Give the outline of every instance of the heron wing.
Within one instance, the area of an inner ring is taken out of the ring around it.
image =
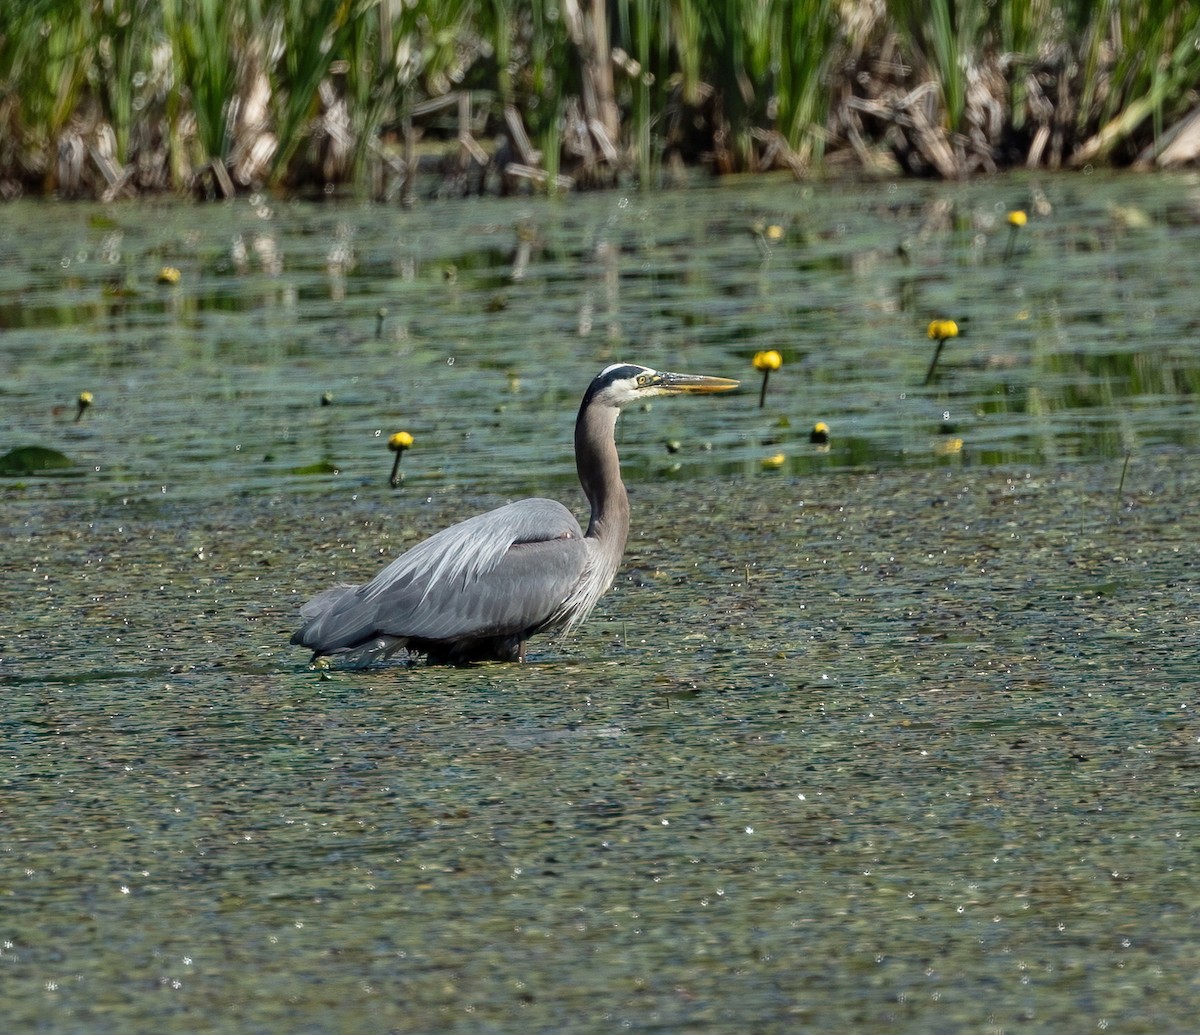
[[[346,649],[379,635],[428,640],[440,640],[525,633],[555,618],[587,567],[588,551],[579,523],[565,507],[553,500],[528,498],[446,528],[402,554],[365,585],[337,587],[317,595],[300,612],[308,621],[293,639],[322,653]]]
[[[424,589],[419,606],[409,609],[410,594],[388,592],[380,598],[378,626],[382,633],[422,640],[450,641],[512,635],[524,638],[533,631],[557,621],[587,565],[587,544],[582,535],[512,544],[495,567],[459,582],[437,584]]]

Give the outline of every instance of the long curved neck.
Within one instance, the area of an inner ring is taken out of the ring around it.
[[[578,475],[591,509],[590,520],[586,533],[587,537],[614,551],[618,558],[623,552],[629,528],[630,517],[628,497],[621,478],[618,454],[615,443],[615,426],[619,411],[614,407],[591,405],[585,402],[578,415],[575,431],[575,449]]]

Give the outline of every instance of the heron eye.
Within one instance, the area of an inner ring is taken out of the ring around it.
[[[637,382],[639,386],[643,386],[649,383],[649,379],[648,375],[639,375],[637,378]]]

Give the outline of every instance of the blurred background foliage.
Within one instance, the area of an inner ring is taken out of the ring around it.
[[[344,186],[378,198],[413,198],[415,170],[432,166],[445,193],[670,183],[698,168],[722,174],[786,168],[799,175],[840,163],[877,172],[960,177],[1012,167],[1052,168],[1104,164],[1177,165],[1200,155],[1200,5],[1159,0],[396,0],[29,0],[0,6],[0,197],[46,194],[108,198],[165,190],[214,197],[260,188],[316,192]]]

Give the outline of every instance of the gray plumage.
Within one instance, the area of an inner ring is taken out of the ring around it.
[[[628,363],[608,367],[592,381],[581,403],[575,430],[576,467],[592,512],[586,533],[565,506],[551,499],[524,499],[448,527],[403,553],[364,586],[338,586],[321,592],[300,609],[305,622],[290,641],[313,649],[315,657],[337,654],[344,665],[362,665],[404,647],[412,654],[427,654],[429,661],[455,663],[479,660],[523,660],[525,642],[533,633],[567,631],[584,620],[611,585],[624,550],[629,526],[629,503],[621,477],[613,432],[621,407],[650,395],[731,390],[736,380],[660,372]]]

